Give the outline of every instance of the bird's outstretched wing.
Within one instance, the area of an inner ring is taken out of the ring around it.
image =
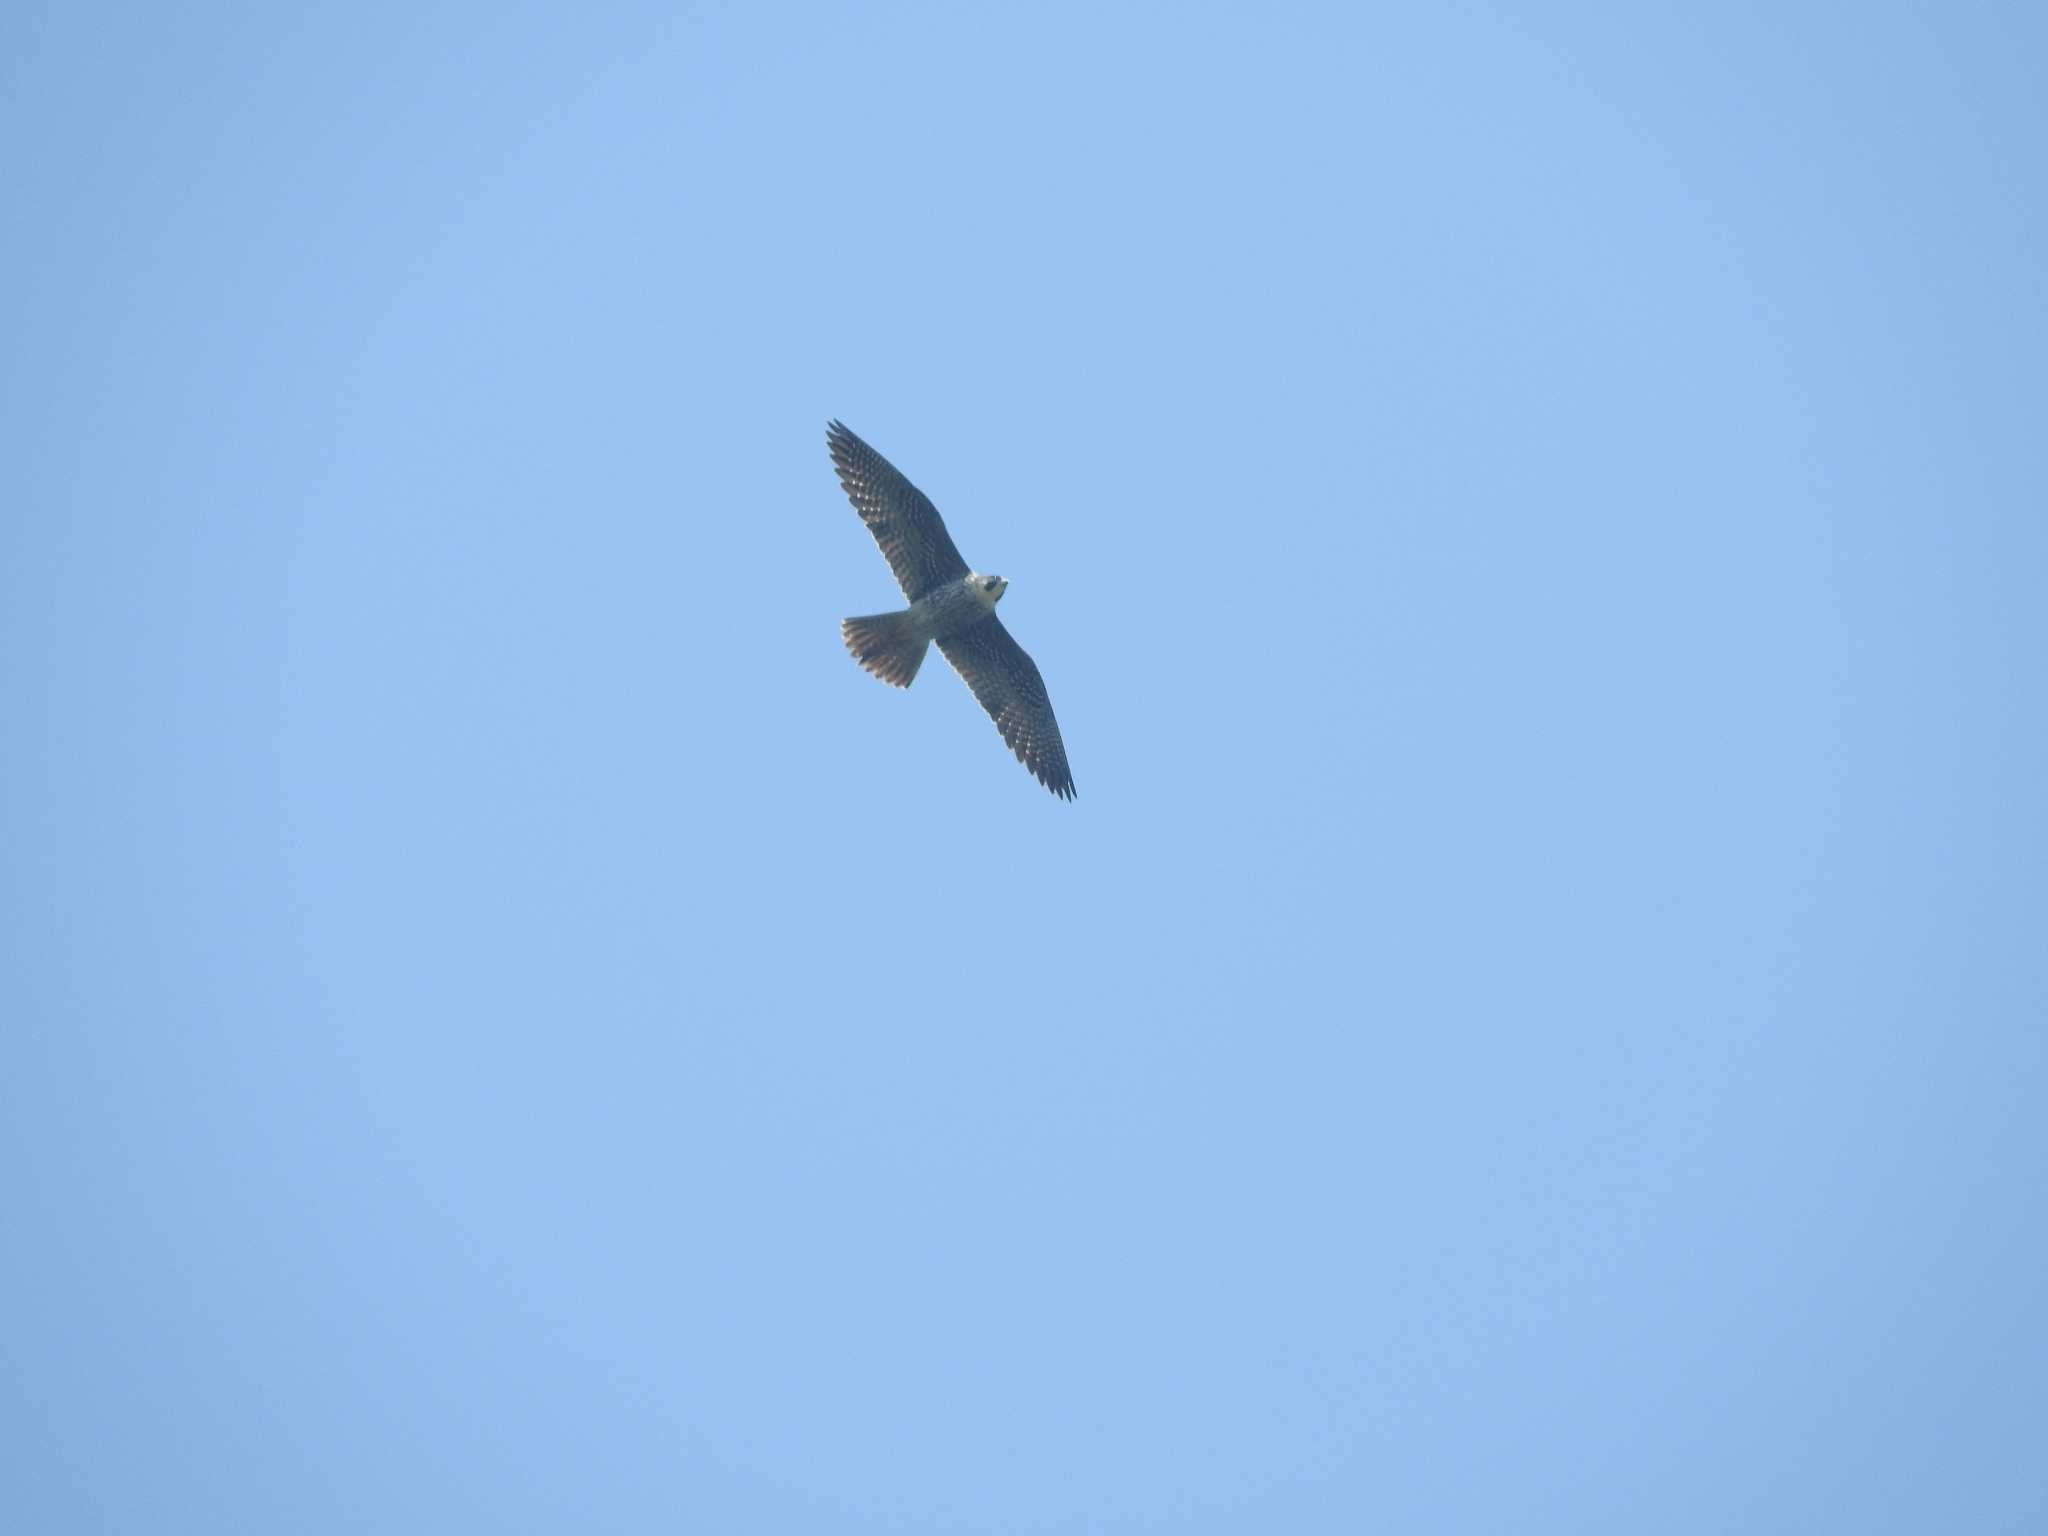
[[[1076,794],[1058,726],[1037,666],[993,614],[971,627],[936,642],[995,723],[1004,740],[1030,772],[1054,794],[1071,800]]]
[[[934,504],[876,451],[836,419],[828,424],[828,445],[839,480],[887,560],[906,597],[913,602],[936,587],[969,573]]]

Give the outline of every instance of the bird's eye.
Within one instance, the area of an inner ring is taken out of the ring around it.
[[[993,591],[998,583],[992,578],[984,582],[985,590]]]

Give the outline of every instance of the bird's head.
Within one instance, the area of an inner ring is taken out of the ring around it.
[[[975,573],[970,580],[970,586],[979,600],[991,610],[1007,590],[1007,580],[998,576]]]

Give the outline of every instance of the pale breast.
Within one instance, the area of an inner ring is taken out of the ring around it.
[[[934,638],[942,638],[967,628],[987,617],[993,606],[975,586],[971,576],[956,579],[930,591],[912,607],[919,612],[921,622]]]

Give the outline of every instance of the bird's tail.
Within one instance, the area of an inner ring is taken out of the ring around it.
[[[909,610],[842,620],[842,632],[846,645],[858,663],[876,677],[895,686],[909,688],[929,648],[929,639],[913,626]]]

